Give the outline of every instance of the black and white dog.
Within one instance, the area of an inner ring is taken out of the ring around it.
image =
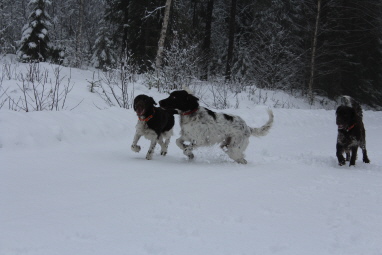
[[[354,99],[349,96],[341,96],[340,100],[341,104],[336,111],[336,123],[338,127],[338,132],[336,148],[336,156],[337,156],[339,165],[341,166],[345,164],[345,160],[350,162],[349,166],[355,165],[355,163],[357,156],[358,147],[362,148],[363,156],[363,163],[371,163],[367,155],[365,134],[365,130],[363,122],[363,115],[361,106]],[[344,151],[346,154],[346,160],[343,155]]]
[[[145,159],[151,160],[153,155],[156,144],[159,143],[161,147],[161,155],[165,156],[167,153],[168,146],[171,137],[173,133],[174,119],[174,111],[169,111],[153,106],[157,104],[156,103],[153,98],[146,95],[138,95],[134,100],[134,110],[138,117],[138,122],[136,126],[136,131],[133,142],[130,148],[135,152],[139,152],[142,148],[137,144],[141,136],[143,136],[152,142],[151,143]]]
[[[208,146],[219,143],[221,148],[227,153],[230,158],[241,164],[246,164],[247,162],[244,158],[244,152],[248,145],[250,135],[258,137],[266,135],[272,126],[274,117],[272,111],[268,110],[269,119],[266,124],[259,128],[252,128],[248,126],[243,119],[238,116],[230,115],[222,113],[217,113],[199,105],[198,98],[184,90],[172,92],[168,98],[160,101],[159,103],[162,108],[170,110],[176,110],[180,115],[181,137],[175,141],[178,146],[190,160],[194,157],[192,150],[201,146]]]

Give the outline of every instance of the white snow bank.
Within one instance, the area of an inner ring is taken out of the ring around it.
[[[362,163],[359,156],[355,167],[338,166],[335,155],[336,131],[334,110],[312,110],[304,106],[302,101],[289,98],[291,103],[304,109],[273,109],[276,120],[269,134],[261,138],[252,138],[246,151],[247,165],[236,164],[223,153],[218,146],[195,150],[195,160],[189,162],[174,142],[179,135],[178,119],[167,157],[159,156],[159,145],[151,161],[144,159],[150,142],[141,137],[142,152],[136,154],[130,150],[137,118],[132,109],[110,108],[86,87],[93,76],[91,71],[63,69],[63,74],[70,78],[74,86],[66,104],[69,110],[82,101],[73,111],[47,112],[18,112],[0,110],[0,255],[105,255],[153,255],[157,254],[206,255],[258,254],[305,255],[361,255],[382,255],[382,149],[382,112],[365,111],[364,115],[370,164]],[[255,106],[251,100],[240,97],[239,109],[225,109],[227,113],[240,115],[250,126],[261,126],[267,121],[266,106]],[[139,85],[135,87],[135,95],[143,93],[153,96],[157,101],[167,96]],[[3,79],[3,85],[14,98],[19,96],[15,80]],[[11,76],[26,67],[20,64]],[[273,94],[276,100],[283,98],[285,94]],[[211,98],[205,98],[206,102],[212,102]]]
[[[2,112],[0,118],[1,163],[0,180],[0,254],[37,254],[42,255],[61,254],[113,254],[117,255],[162,254],[207,254],[211,255],[232,254],[376,254],[381,254],[382,216],[382,152],[378,149],[381,143],[382,113],[365,111],[365,120],[371,164],[365,164],[358,160],[356,167],[338,167],[335,156],[336,127],[334,123],[334,111],[275,109],[275,124],[268,136],[259,139],[251,138],[247,153],[248,165],[237,165],[216,147],[195,150],[196,159],[189,162],[175,144],[178,126],[166,157],[159,156],[159,147],[150,162],[144,158],[150,142],[141,138],[142,151],[138,155],[130,150],[137,119],[132,110],[112,109],[90,112],[75,112],[71,111],[26,113]],[[266,121],[267,115],[264,106],[253,109],[225,110],[230,113],[241,115],[251,126],[260,126]]]
[[[128,133],[127,131],[134,127],[135,123],[130,125],[128,119],[132,117],[130,111],[120,108],[111,108],[107,110],[96,110],[92,112],[81,113],[68,111],[51,112],[51,111],[25,113],[25,112],[2,111],[0,121],[3,131],[0,136],[0,147],[9,148],[21,147],[23,148],[44,147],[62,143],[75,145],[83,143],[92,143],[101,140],[118,140],[123,133]]]

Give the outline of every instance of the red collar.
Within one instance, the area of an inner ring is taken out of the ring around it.
[[[196,112],[197,110],[198,112],[198,108],[195,109],[187,112],[182,113],[180,114],[184,116],[189,115]]]
[[[152,117],[153,118],[155,111],[155,109],[153,109],[153,114],[145,118],[143,118],[140,116],[138,116],[138,119],[141,121],[147,121],[145,122],[149,121]]]
[[[348,132],[355,127],[356,123],[352,125],[347,129],[347,133]]]

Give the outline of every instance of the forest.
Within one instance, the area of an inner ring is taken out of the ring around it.
[[[352,96],[363,104],[380,109],[382,103],[382,0],[213,0],[11,0],[0,0],[0,54],[17,54],[18,61],[25,62],[45,61],[78,68],[94,67],[103,70],[123,68],[138,74],[144,74],[150,84],[166,91],[194,83],[232,84],[231,89],[237,91],[249,86],[277,90],[304,97],[312,103],[318,97],[334,99],[343,94]]]

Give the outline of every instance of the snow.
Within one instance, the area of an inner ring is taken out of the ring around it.
[[[28,27],[24,26],[23,33],[21,41],[23,41],[27,40],[30,36],[33,30],[32,27]]]
[[[36,17],[38,17],[44,12],[40,9],[36,9],[35,11]]]
[[[29,48],[32,49],[37,47],[37,44],[34,42],[29,42],[28,45]]]
[[[240,165],[233,162],[218,147],[202,148],[195,151],[195,159],[189,162],[175,144],[179,131],[178,119],[167,157],[160,156],[158,145],[152,161],[144,159],[150,143],[143,138],[139,141],[142,151],[136,154],[130,150],[137,118],[133,110],[110,107],[87,87],[92,79],[93,71],[62,68],[63,75],[70,76],[74,86],[72,92],[68,95],[67,110],[24,113],[7,110],[3,105],[0,114],[0,254],[39,255],[98,255],[104,254],[123,255],[180,254],[184,255],[279,254],[285,255],[314,254],[382,255],[382,160],[381,143],[382,113],[368,110],[364,112],[364,121],[367,132],[367,146],[371,163],[364,164],[359,156],[355,167],[338,166],[335,154],[336,130],[334,109],[312,108],[299,99],[288,98],[290,104],[299,108],[274,108],[275,122],[269,134],[261,139],[252,137],[246,153],[248,165]],[[240,115],[250,126],[261,126],[267,119],[266,108],[274,103],[270,98],[267,105],[255,105],[251,99],[242,94],[239,107],[222,110],[215,110]],[[2,91],[8,88],[7,93],[15,97],[19,95],[16,79],[3,78]],[[167,96],[136,83],[134,94],[148,93],[158,101]],[[13,76],[27,70],[26,64],[12,63]],[[283,93],[267,92],[278,100],[285,97]],[[0,74],[2,70],[4,60],[0,60]],[[73,110],[69,110],[81,101],[80,105]],[[203,101],[209,102],[206,93]]]

